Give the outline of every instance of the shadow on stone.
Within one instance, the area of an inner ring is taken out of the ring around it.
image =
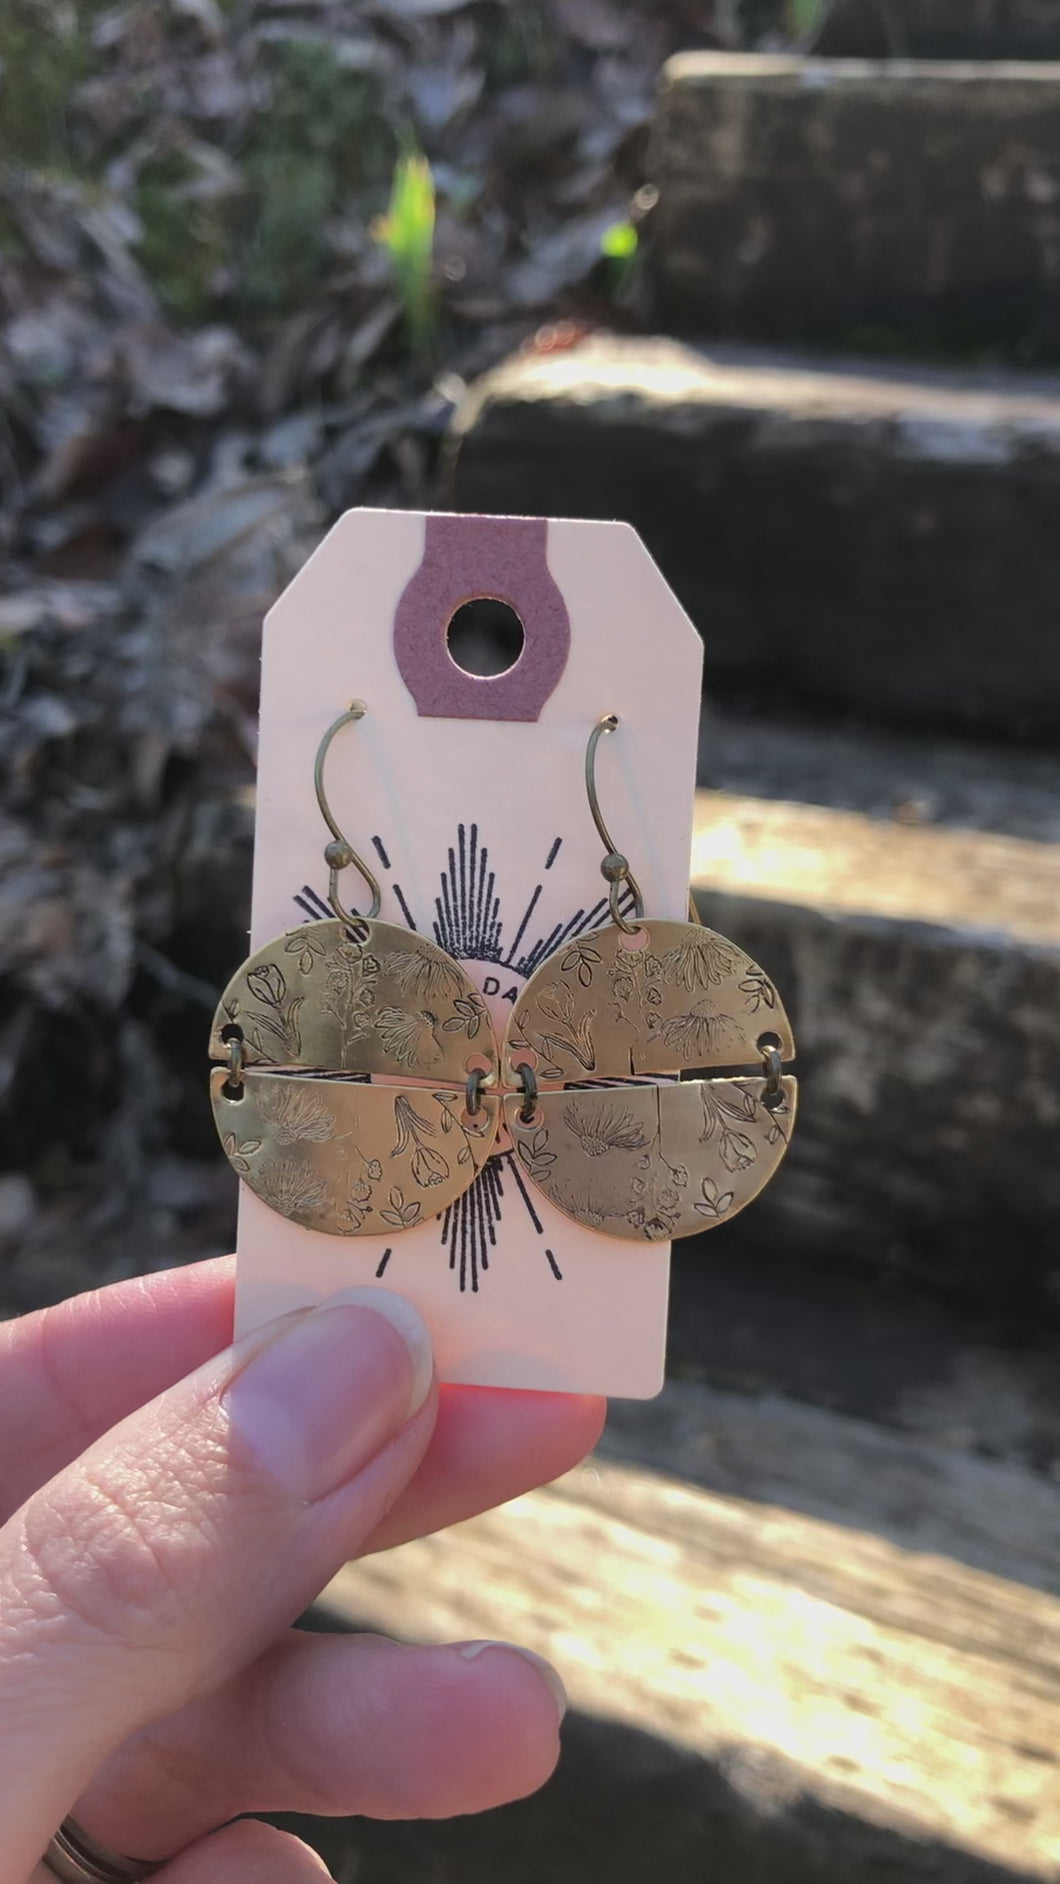
[[[567,1719],[560,1769],[540,1793],[527,1800],[475,1817],[441,1822],[383,1823],[280,1817],[274,1822],[297,1832],[320,1851],[342,1884],[538,1884],[546,1876],[552,1884],[641,1884],[649,1877],[672,1884],[710,1879],[729,1884],[871,1884],[1016,1884],[1028,1876],[944,1845],[917,1840],[804,1796],[798,1774],[771,1755],[742,1752],[713,1765],[652,1735],[577,1713]]]

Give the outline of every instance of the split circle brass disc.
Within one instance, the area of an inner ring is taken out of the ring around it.
[[[337,1235],[391,1235],[439,1214],[470,1186],[493,1146],[499,1122],[499,1101],[487,1089],[496,1079],[498,1059],[489,1017],[481,996],[458,963],[416,933],[377,921],[327,919],[305,924],[269,942],[238,969],[217,1007],[210,1036],[211,1096],[219,1134],[232,1167],[269,1207],[306,1227]],[[468,1110],[468,1077],[473,1070],[480,1076],[472,1110]]]
[[[625,1240],[665,1240],[697,1233],[732,1218],[764,1188],[785,1154],[797,1106],[797,1081],[778,1069],[795,1056],[791,1028],[775,988],[760,966],[726,938],[691,923],[647,920],[630,936],[614,925],[580,937],[537,969],[511,1015],[502,1055],[503,1085],[519,1087],[521,1065],[531,1065],[539,1091],[531,1111],[518,1094],[504,1098],[505,1117],[523,1170],[559,1210],[585,1226]]]

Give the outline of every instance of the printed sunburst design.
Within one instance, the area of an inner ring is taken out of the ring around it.
[[[545,932],[532,926],[544,888],[544,878],[560,854],[563,839],[557,835],[545,855],[541,875],[513,928],[503,916],[488,847],[480,842],[478,823],[459,824],[455,843],[449,847],[427,933],[453,959],[495,964],[521,981],[528,981],[543,960],[611,921],[607,895]],[[512,1151],[502,1151],[489,1158],[473,1184],[438,1218],[440,1243],[459,1292],[477,1293],[487,1275],[506,1201],[526,1211],[553,1278],[564,1280],[554,1252],[547,1246],[545,1229]],[[382,838],[374,835],[372,844],[409,930],[423,933],[393,872],[390,857]],[[332,915],[329,905],[307,884],[293,898],[300,911],[312,920]],[[394,1256],[394,1247],[386,1248],[375,1273],[382,1278]],[[633,908],[633,895],[626,889],[620,904],[627,915]]]

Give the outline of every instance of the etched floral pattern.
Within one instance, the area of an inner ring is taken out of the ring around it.
[[[363,1229],[372,1208],[372,1186],[366,1177],[354,1178],[348,1175],[343,1198],[336,1213],[339,1234],[356,1235]]]
[[[239,1106],[244,1129],[224,1132],[224,1148],[234,1169],[270,1207],[310,1228],[344,1236],[381,1233],[428,1219],[449,1204],[470,1181],[491,1140],[466,1128],[458,1094],[340,1081],[293,1081],[285,1074],[249,1068]]]
[[[731,1018],[706,1001],[700,1001],[691,1010],[673,1015],[648,1014],[646,1025],[649,1035],[657,1038],[685,1064],[695,1064],[715,1055],[727,1044],[739,1045],[740,1030]]]
[[[441,1184],[449,1177],[450,1169],[449,1163],[439,1149],[428,1144],[427,1140],[438,1136],[435,1128],[428,1119],[416,1111],[410,1099],[400,1094],[395,1101],[395,1117],[396,1139],[391,1155],[393,1160],[411,1151],[410,1168],[413,1179],[422,1188],[429,1189]]]
[[[232,1167],[270,1207],[293,1220],[342,1235],[375,1234],[411,1226],[443,1210],[467,1186],[487,1152],[491,1138],[464,1114],[466,1059],[473,1040],[485,1070],[496,1072],[496,1049],[484,1001],[458,963],[416,935],[364,919],[353,924],[327,918],[295,928],[247,962],[227,990],[215,1021],[212,1057],[223,1065],[229,1053],[225,1028],[238,1027],[247,1043],[246,1075],[238,1095],[218,1077],[212,1082],[218,1123]],[[406,1074],[413,1083],[427,1076],[438,1082],[438,1091],[387,1092],[381,1083]],[[242,1107],[240,1128],[230,1129],[235,1103]]]
[[[439,953],[389,951],[382,957],[381,970],[403,992],[419,1000],[425,1000],[460,995],[466,986],[466,979],[459,966]]]
[[[701,1088],[704,1124],[699,1142],[706,1144],[716,1141],[722,1162],[728,1171],[734,1173],[746,1170],[757,1160],[759,1149],[743,1127],[755,1125],[759,1117],[759,1101],[749,1088],[740,1084],[724,1085],[720,1082],[705,1082]]]
[[[379,967],[377,959],[368,954],[363,946],[344,940],[326,959],[326,975],[325,988],[321,996],[321,1012],[336,1020],[340,1029],[340,1060],[343,1070],[347,1067],[356,1044],[371,1033],[373,1025],[372,1009],[375,1002],[375,981]]]
[[[621,1110],[617,1104],[608,1100],[602,1100],[593,1106],[578,1108],[570,1105],[564,1112],[565,1121],[581,1144],[587,1157],[598,1158],[613,1150],[640,1150],[648,1143],[642,1127],[631,1113]]]
[[[392,1187],[388,1196],[388,1208],[380,1212],[382,1221],[392,1228],[403,1229],[411,1227],[418,1223],[422,1217],[423,1205],[417,1200],[406,1200],[402,1187]]]
[[[766,976],[735,944],[703,927],[686,923],[649,921],[625,935],[612,928],[596,931],[557,951],[558,974],[539,974],[516,1008],[508,1060],[510,1068],[520,1048],[531,1047],[540,1056],[539,1075],[547,1081],[587,1076],[616,1078],[760,1060],[753,1014],[763,1008],[776,1012],[777,994]]]
[[[475,1039],[486,1017],[482,1003],[473,997],[455,997],[453,1003],[454,1013],[444,1024],[444,1031],[448,1033],[462,1033],[470,1040]]]
[[[321,1212],[328,1201],[328,1185],[326,1177],[307,1164],[290,1159],[271,1161],[257,1171],[255,1188],[258,1195],[279,1214],[297,1221]]]
[[[418,937],[410,936],[408,947],[379,947],[380,925],[362,924],[356,929],[330,919],[292,931],[245,967],[225,996],[225,1018],[241,1026],[258,1063],[318,1066],[320,1071],[436,1073],[445,1064],[462,1078],[458,1042],[489,1034],[486,1006],[457,963]]]
[[[385,1051],[399,1068],[428,1068],[439,1060],[441,1050],[437,1035],[438,1017],[428,1010],[407,1010],[396,1007],[386,1007],[376,1013],[374,1025]]]
[[[537,1183],[544,1184],[548,1178],[551,1168],[556,1162],[555,1154],[549,1149],[549,1134],[543,1126],[534,1130],[531,1136],[521,1136],[518,1140],[518,1155],[528,1174]]]
[[[739,983],[740,990],[746,996],[748,1007],[752,1013],[756,1013],[762,1009],[775,1010],[777,1002],[777,993],[774,987],[761,969],[755,968]]]
[[[263,1058],[297,1060],[301,1050],[299,1015],[305,999],[301,996],[291,997],[283,971],[275,963],[266,963],[250,970],[246,976],[247,994],[253,1005],[243,1021],[245,1034]]]
[[[691,937],[664,953],[661,958],[662,975],[687,991],[704,990],[719,986],[732,976],[738,964],[745,960],[741,951],[724,939],[707,930],[693,931]]]
[[[239,1141],[234,1133],[228,1133],[223,1136],[222,1143],[224,1151],[235,1171],[242,1176],[250,1175],[250,1159],[261,1150],[262,1142],[261,1138]]]
[[[766,1082],[723,1079],[611,1089],[604,1094],[587,1089],[566,1095],[541,1093],[536,1120],[524,1126],[515,1107],[507,1114],[524,1169],[555,1205],[589,1227],[607,1229],[609,1234],[660,1242],[722,1221],[749,1202],[777,1161],[777,1148],[791,1122],[786,1089],[774,1113],[765,1104]]]
[[[333,1114],[323,1093],[314,1091],[308,1083],[278,1080],[263,1082],[258,1102],[259,1114],[269,1127],[271,1136],[277,1144],[287,1146],[302,1142],[326,1142],[334,1136],[335,1126]]]
[[[551,1200],[558,1208],[589,1228],[603,1230],[623,1214],[613,1194],[603,1185],[594,1185],[590,1177],[580,1184],[573,1175],[565,1174],[558,1182],[549,1187],[548,1194]]]
[[[735,1195],[732,1190],[721,1192],[715,1179],[708,1177],[701,1182],[701,1199],[695,1203],[694,1207],[697,1213],[706,1218],[715,1221],[725,1216],[732,1208]]]
[[[457,1165],[466,1165],[473,1162],[467,1131],[454,1106],[452,1093],[444,1092],[436,1092],[433,1096],[440,1109],[441,1132],[446,1136],[455,1131],[459,1135],[460,1141],[456,1155]]]
[[[509,1092],[517,1084],[520,1053],[535,1066],[542,1100],[528,1126],[518,1104],[504,1102],[521,1170],[545,1195],[580,1221],[618,1235],[656,1242],[723,1219],[741,1209],[776,1164],[790,1134],[793,1106],[788,1085],[766,1105],[763,1080],[730,1076],[677,1087],[636,1082],[698,1066],[722,1068],[760,1062],[758,1012],[767,1010],[778,1040],[791,1042],[775,989],[762,970],[726,939],[681,923],[648,922],[628,939],[607,926],[563,943],[515,1008],[503,1078]],[[425,1222],[465,1189],[492,1142],[465,1109],[464,1083],[470,1042],[488,1067],[496,1048],[485,1003],[458,963],[419,939],[365,920],[354,927],[329,920],[304,925],[252,960],[226,993],[218,1018],[238,1026],[261,1065],[318,1067],[318,1078],[255,1077],[255,1059],[248,1056],[246,1092],[256,1094],[239,1131],[224,1131],[225,1149],[234,1168],[271,1207],[299,1222],[345,1235],[388,1233]],[[384,1114],[378,1077],[409,1076],[409,1089],[388,1095]],[[354,1090],[373,1092],[363,1127],[350,1103]],[[234,1095],[215,1083],[219,1127]]]
[[[569,947],[560,959],[560,968],[562,973],[574,973],[581,987],[586,988],[591,987],[595,968],[601,964],[602,959],[600,951],[584,940],[580,940]]]
[[[324,943],[306,928],[288,937],[284,945],[284,955],[296,957],[299,971],[304,977],[311,973],[316,961],[323,958],[325,951]]]
[[[588,1074],[596,1070],[596,1060],[592,1031],[597,1009],[590,1008],[579,1014],[572,990],[563,983],[548,983],[539,991],[535,1005],[535,1024],[524,1026],[525,1038],[522,1044],[532,1046],[542,1057],[542,1070],[546,1077],[562,1078],[573,1066]]]

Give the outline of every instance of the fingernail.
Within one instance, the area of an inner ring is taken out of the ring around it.
[[[459,1652],[464,1659],[473,1660],[488,1650],[501,1650],[518,1655],[533,1665],[545,1681],[552,1694],[557,1706],[560,1721],[564,1719],[568,1706],[568,1699],[565,1687],[559,1673],[549,1661],[535,1652],[521,1646],[506,1641],[483,1640],[460,1645]]]
[[[251,1451],[264,1471],[291,1497],[310,1502],[329,1495],[366,1466],[425,1403],[433,1378],[433,1357],[427,1328],[412,1305],[387,1289],[349,1289],[293,1323],[288,1319],[272,1341],[256,1351],[222,1396],[234,1435]]]

